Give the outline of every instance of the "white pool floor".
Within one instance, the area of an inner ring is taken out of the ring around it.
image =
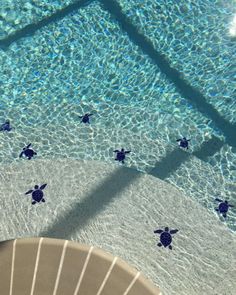
[[[36,159],[29,161],[27,160],[0,168],[1,202],[0,231],[2,240],[24,237],[42,236],[69,239],[96,246],[122,258],[142,272],[157,285],[159,285],[164,295],[217,294],[234,295],[236,288],[236,237],[219,219],[217,215],[212,214],[194,200],[184,195],[172,186],[154,177],[120,165],[94,161],[82,161],[70,159],[54,160],[47,160]],[[164,229],[166,227],[179,230],[173,237],[172,244],[173,250],[157,246],[159,235],[155,235],[153,231],[158,228]],[[47,183],[44,193],[46,202],[31,205],[31,196],[24,194],[37,184],[41,185]]]

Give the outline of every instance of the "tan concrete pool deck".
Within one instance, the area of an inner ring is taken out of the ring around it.
[[[156,295],[161,295],[160,290],[156,287],[139,272],[131,267],[121,259],[92,246],[91,247],[66,240],[42,238],[27,238],[8,241],[0,243],[0,268],[1,294],[20,295],[32,294],[37,295],[63,295],[67,294],[80,295]]]

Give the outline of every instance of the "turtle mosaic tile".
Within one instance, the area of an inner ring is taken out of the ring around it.
[[[115,151],[112,151],[116,153],[116,157],[115,160],[121,162],[122,162],[122,164],[126,163],[124,161],[126,157],[126,154],[128,154],[132,151],[125,151],[123,147],[121,150],[113,150]]]
[[[30,160],[34,155],[38,155],[37,154],[34,150],[29,147],[31,147],[31,143],[29,144],[25,147],[23,149],[19,156],[21,158],[23,156],[24,156]]]
[[[44,184],[40,186],[39,185],[35,185],[33,190],[32,188],[31,190],[30,190],[25,193],[26,195],[28,194],[32,194],[32,205],[36,204],[38,201],[38,203],[42,201],[43,202],[45,202],[44,194],[43,190],[47,185],[48,184]]]
[[[188,147],[188,143],[190,140],[191,139],[186,139],[186,137],[181,138],[183,139],[178,139],[176,140],[179,144],[180,147],[186,149],[190,148]]]
[[[10,124],[10,121],[8,120],[6,120],[5,123],[2,124],[0,128],[0,131],[7,131],[8,132],[12,130],[13,129]]]
[[[90,118],[88,118],[94,114],[92,114],[86,113],[85,115],[81,116],[78,117],[83,119],[81,121],[81,122],[90,124]]]
[[[167,246],[171,251],[172,249],[172,244],[171,246],[172,240],[172,235],[178,232],[177,228],[176,230],[171,230],[167,227],[166,226],[164,230],[160,229],[155,230],[154,233],[156,233],[160,234],[160,242],[156,245],[160,247],[163,246],[166,248]]]
[[[229,204],[227,200],[224,201],[218,198],[214,199],[219,202],[220,202],[219,207],[214,210],[218,211],[225,219],[227,217],[227,213],[230,207],[234,207],[233,205]]]

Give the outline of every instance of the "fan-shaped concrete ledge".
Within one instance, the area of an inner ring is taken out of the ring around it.
[[[65,240],[44,238],[28,238],[6,241],[0,243],[0,276],[1,294],[8,295],[75,295],[156,295],[161,294],[158,288],[156,287],[139,272],[131,267],[125,262],[119,258],[107,253],[100,249]]]

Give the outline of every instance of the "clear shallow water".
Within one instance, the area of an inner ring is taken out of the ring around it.
[[[12,34],[30,24],[35,23],[41,20],[42,18],[47,17],[59,9],[61,9],[72,3],[74,1],[66,0],[55,0],[49,1],[41,0],[43,1],[35,0],[28,1],[22,0],[13,1],[9,0],[5,0],[1,2],[0,15],[0,38],[2,39],[6,37],[10,34]]]
[[[72,159],[45,159],[19,162],[15,164],[0,167],[0,179],[1,195],[6,196],[0,203],[0,232],[6,239],[37,236],[63,238],[101,247],[114,255],[122,258],[149,277],[154,283],[159,284],[164,295],[182,294],[180,295],[221,294],[234,295],[236,282],[236,238],[217,217],[196,202],[167,183],[147,174],[141,173],[134,169],[127,169],[123,166],[97,161],[79,161]],[[180,231],[173,236],[172,251],[163,247],[157,247],[159,237],[153,233],[154,229],[167,226]],[[31,196],[23,194],[36,184],[48,184],[43,191],[46,202],[31,206]],[[217,283],[223,280],[223,284]]]
[[[123,0],[119,1],[124,13],[128,15],[139,31],[150,39],[156,50],[164,53],[171,65],[176,69],[181,72],[186,79],[190,84],[201,91],[207,99],[217,110],[224,117],[231,122],[235,122],[236,103],[235,82],[235,74],[236,62],[235,58],[236,44],[235,39],[229,35],[229,31],[233,17],[236,13],[235,1],[190,1],[175,1]]]
[[[103,160],[110,162],[114,161],[113,149],[124,147],[132,150],[132,154],[127,158],[126,165],[148,173],[159,161],[176,148],[175,143],[176,138],[183,136],[191,137],[191,151],[196,151],[206,141],[215,136],[224,142],[224,134],[216,128],[214,122],[198,111],[181,95],[175,87],[158,68],[128,37],[119,27],[118,23],[95,1],[88,6],[68,15],[60,21],[52,23],[38,31],[35,35],[21,39],[14,43],[6,50],[0,52],[1,74],[1,106],[0,117],[2,122],[8,117],[15,128],[13,132],[1,135],[1,161],[5,163],[19,161],[18,156],[22,148],[30,142],[38,153],[38,158],[43,157],[53,158],[67,157]],[[214,194],[235,202],[235,167],[236,157],[234,149],[225,144],[217,153],[204,162],[192,157],[169,176],[166,179],[189,195],[214,212]],[[234,104],[223,102],[223,109],[216,104],[223,101],[218,97],[215,101],[207,94],[212,80],[218,85],[219,78],[214,73],[214,68],[210,72],[199,66],[208,50],[204,47],[200,48],[203,55],[199,55],[198,67],[194,64],[196,56],[189,53],[185,64],[184,57],[189,46],[181,39],[184,34],[165,28],[175,40],[179,40],[180,55],[169,54],[178,46],[173,42],[162,42],[167,47],[156,48],[168,55],[173,66],[185,75],[190,71],[191,75],[186,77],[192,85],[198,87],[211,103],[215,105],[220,113],[231,120],[235,111]],[[229,68],[225,62],[220,65],[225,70],[220,77],[230,90],[234,85],[228,75],[234,65],[232,60]],[[142,12],[145,19],[149,20],[149,6],[144,3],[137,9],[133,6],[120,2],[122,6],[132,10],[134,15]],[[91,125],[87,126],[80,124],[78,116],[86,112],[92,112]],[[230,228],[234,230],[236,213],[232,209],[226,222]],[[204,35],[196,22],[193,35],[201,41]],[[198,80],[200,68],[202,73],[201,81],[204,81],[204,88],[194,83]],[[168,12],[168,7],[182,11],[176,6],[165,6],[166,11],[173,19],[177,14]],[[222,17],[227,17],[230,5],[220,12]],[[227,48],[229,40],[221,39],[222,45]],[[212,64],[217,67],[218,59],[211,59]],[[155,41],[148,31],[144,31],[152,40],[155,46]],[[159,33],[165,40],[167,33]],[[182,28],[176,19],[176,28]],[[128,14],[135,23],[135,16]],[[148,21],[147,29],[152,26]],[[228,55],[233,53],[225,49]],[[223,32],[217,31],[221,37]],[[195,10],[200,9],[196,5]]]

